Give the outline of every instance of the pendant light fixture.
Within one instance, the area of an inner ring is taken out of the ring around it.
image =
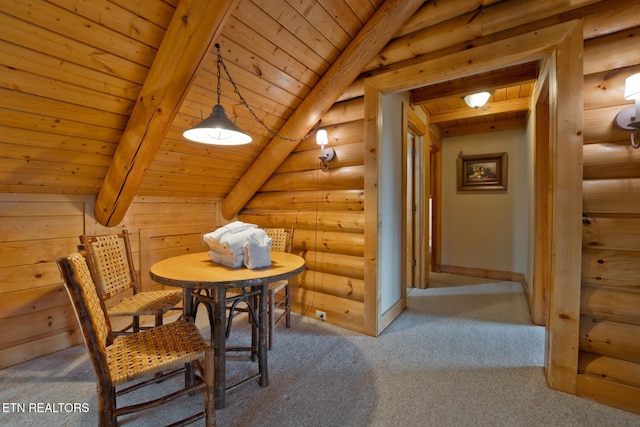
[[[233,122],[228,118],[224,109],[220,103],[221,91],[221,68],[224,66],[220,52],[220,45],[216,43],[217,53],[217,103],[213,108],[211,115],[192,128],[187,130],[183,134],[184,137],[192,141],[201,143],[217,145],[242,145],[252,142],[251,136],[244,132]]]
[[[283,140],[293,142],[301,142],[316,132],[319,127],[320,122],[304,137],[296,139],[284,137],[277,132],[270,129],[257,115],[251,108],[241,94],[224,63],[220,51],[220,45],[216,43],[215,46],[217,50],[217,103],[214,107],[210,116],[191,128],[182,133],[185,138],[195,142],[217,145],[241,145],[249,143],[253,140],[250,135],[243,131],[233,122],[228,118],[224,109],[220,103],[221,93],[221,69],[223,69],[240,100],[257,122],[269,133]]]

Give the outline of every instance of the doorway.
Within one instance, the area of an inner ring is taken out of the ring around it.
[[[579,303],[581,267],[581,223],[574,218],[580,216],[582,201],[582,178],[581,163],[575,160],[581,157],[582,145],[582,27],[581,21],[570,21],[530,33],[514,36],[435,59],[430,59],[368,78],[364,81],[365,106],[365,198],[369,207],[365,212],[365,282],[367,289],[365,296],[365,331],[377,337],[393,319],[382,310],[380,303],[384,284],[378,280],[378,234],[379,230],[378,205],[378,150],[380,146],[382,101],[383,95],[440,81],[445,77],[460,77],[501,68],[513,64],[546,59],[551,62],[549,100],[550,109],[549,166],[543,172],[549,176],[551,198],[548,208],[552,226],[546,230],[551,249],[549,259],[542,262],[549,278],[549,296],[546,327],[546,354],[545,365],[548,383],[552,388],[575,394],[579,319]]]
[[[430,256],[430,220],[431,215],[430,204],[430,178],[431,174],[430,161],[430,151],[428,147],[428,140],[427,125],[408,105],[403,103],[403,172],[404,198],[403,233],[404,237],[403,272],[403,279],[404,287],[421,288],[427,288],[429,284]]]

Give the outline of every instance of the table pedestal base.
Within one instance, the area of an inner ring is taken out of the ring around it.
[[[211,342],[214,349],[214,392],[216,409],[222,409],[225,405],[225,394],[238,388],[258,378],[260,386],[264,387],[268,385],[267,346],[267,323],[266,306],[268,283],[244,288],[252,288],[248,290],[243,288],[244,302],[248,305],[251,324],[252,335],[250,347],[226,347],[227,324],[226,309],[226,288],[222,287],[213,290],[214,296],[197,290],[189,294],[190,303],[185,305],[185,311],[189,305],[190,318],[195,318],[197,307],[201,302],[207,309],[211,326]],[[228,387],[226,385],[226,353],[237,351],[248,351],[252,360],[258,359],[258,373],[250,376],[235,384]]]

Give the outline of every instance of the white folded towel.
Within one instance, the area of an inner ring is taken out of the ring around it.
[[[215,240],[220,240],[225,233],[235,233],[244,230],[248,228],[257,228],[256,224],[245,223],[241,221],[235,221],[218,228],[218,229],[213,232],[211,237]]]
[[[272,248],[268,245],[258,246],[254,245],[244,245],[244,265],[249,269],[254,269],[271,266],[270,249]]]
[[[263,230],[256,228],[250,228],[238,232],[225,234],[219,241],[220,245],[224,251],[236,254],[237,255],[243,253],[243,248],[244,242],[256,233],[259,234],[266,234]]]
[[[229,267],[235,268],[239,267],[243,264],[251,269],[264,267],[271,265],[270,251],[272,240],[265,231],[257,227],[257,225],[236,221],[217,229],[213,232],[205,234],[203,238],[210,248],[209,255],[212,261]]]
[[[250,233],[245,240],[243,245],[266,246],[271,247],[272,243],[272,238],[268,236],[266,232],[262,229],[257,229]]]
[[[272,239],[268,236],[264,230],[260,229],[256,229],[244,240],[243,244],[244,260],[244,264],[248,269],[253,269],[271,266],[270,252],[272,243]]]
[[[233,247],[229,250],[227,240],[232,238],[235,234],[249,230],[256,229],[257,225],[248,223],[244,223],[240,221],[236,221],[219,228],[212,232],[203,235],[203,239],[210,249],[220,252],[228,252],[238,254],[242,254],[242,249],[241,245],[237,247]]]
[[[244,257],[243,255],[237,255],[229,253],[222,253],[212,250],[208,252],[208,254],[211,260],[215,263],[224,265],[231,268],[237,268],[242,266]]]

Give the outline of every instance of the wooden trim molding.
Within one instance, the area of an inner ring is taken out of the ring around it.
[[[502,68],[506,66],[534,61],[550,60],[549,92],[551,119],[549,134],[549,167],[543,171],[549,178],[550,199],[548,209],[552,219],[548,234],[552,256],[543,268],[549,272],[549,294],[545,367],[548,382],[551,388],[575,394],[577,377],[581,264],[582,157],[583,51],[582,21],[575,20],[437,58],[430,59],[373,76],[365,80],[365,198],[367,202],[365,236],[365,282],[366,286],[365,309],[365,328],[380,333],[377,328],[383,313],[378,312],[378,303],[382,285],[376,275],[378,247],[377,174],[376,152],[381,142],[381,98],[383,94],[405,90]]]

